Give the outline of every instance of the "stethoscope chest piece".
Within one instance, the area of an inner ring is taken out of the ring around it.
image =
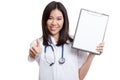
[[[65,62],[65,57],[64,59],[63,57],[59,59],[59,64],[64,64]]]

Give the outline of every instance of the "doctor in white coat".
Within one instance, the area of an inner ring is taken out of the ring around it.
[[[83,80],[85,77],[88,71],[92,61],[95,55],[90,53],[89,54],[85,52],[75,49],[71,48],[73,40],[69,35],[69,21],[66,9],[62,3],[58,2],[52,1],[45,7],[42,18],[42,27],[43,35],[42,37],[35,40],[31,43],[31,46],[29,50],[29,54],[28,59],[30,61],[34,61],[35,59],[39,65],[39,80]],[[100,43],[96,48],[97,51],[102,53],[104,45],[103,43]]]

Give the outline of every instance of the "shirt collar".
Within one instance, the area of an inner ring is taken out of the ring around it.
[[[57,43],[52,35],[51,37],[50,35],[51,40],[53,45],[56,45]]]

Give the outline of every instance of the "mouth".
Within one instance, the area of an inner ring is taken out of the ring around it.
[[[52,31],[56,31],[58,29],[55,27],[51,27],[50,30]]]

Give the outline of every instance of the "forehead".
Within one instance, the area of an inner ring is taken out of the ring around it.
[[[52,10],[50,14],[50,16],[62,16],[63,15],[61,11],[60,10],[56,8],[57,9]]]

